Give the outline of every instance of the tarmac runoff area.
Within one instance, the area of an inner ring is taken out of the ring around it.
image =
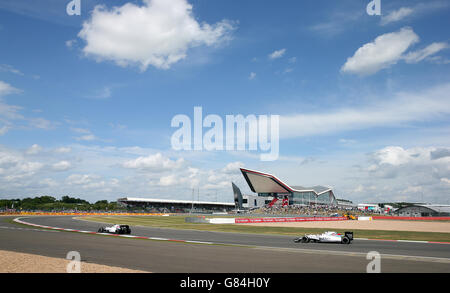
[[[68,251],[79,251],[82,262],[139,271],[154,272],[202,273],[209,272],[237,273],[242,272],[257,273],[354,272],[364,273],[368,264],[367,253],[371,251],[378,251],[381,255],[381,272],[450,272],[450,244],[440,244],[412,243],[377,241],[354,241],[351,245],[329,244],[310,244],[300,245],[293,243],[292,237],[276,235],[252,235],[248,234],[167,229],[144,227],[132,227],[132,234],[150,237],[164,237],[170,239],[208,241],[227,245],[211,245],[184,243],[173,241],[156,241],[48,230],[44,230],[10,223],[10,218],[0,219],[0,250],[37,255],[65,260]],[[76,220],[71,217],[24,217],[25,221],[43,225],[92,231],[96,231],[101,224]],[[44,266],[35,267],[36,272],[45,272]],[[0,257],[0,267],[5,266]]]
[[[345,221],[327,221],[319,222],[321,221],[314,222],[312,221],[308,222],[264,223],[260,223],[238,224],[241,225],[260,226],[277,227],[290,227],[313,228],[345,229],[350,231],[359,229],[364,230],[377,230],[400,231],[430,232],[450,233],[450,222],[439,222],[435,221],[431,222],[419,221],[410,221],[388,220],[378,220],[364,221],[349,220]]]

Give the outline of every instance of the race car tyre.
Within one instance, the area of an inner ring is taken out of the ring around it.
[[[305,237],[304,236],[301,240],[302,243],[306,243],[309,242],[309,239]]]
[[[103,228],[99,228],[98,232],[101,233],[103,233],[103,231],[104,233]]]
[[[342,239],[342,243],[345,244],[349,244],[350,243],[350,239],[347,237],[343,237]]]

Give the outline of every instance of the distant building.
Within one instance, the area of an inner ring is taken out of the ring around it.
[[[417,204],[413,205],[400,208],[394,212],[397,216],[418,217],[427,217],[431,216],[436,217],[450,216],[450,205],[428,204]]]
[[[118,198],[118,203],[126,206],[146,208],[155,209],[165,209],[170,212],[189,212],[190,210],[211,211],[229,211],[235,209],[235,203],[217,202],[198,201],[180,200],[164,199],[142,198],[137,198],[127,197],[125,198]]]
[[[293,205],[310,205],[315,204],[322,205],[337,206],[338,203],[331,188],[320,186],[307,187],[299,186],[291,186],[285,183],[273,175],[257,171],[240,168],[241,171],[250,189],[258,195],[243,195],[243,207],[250,208],[261,207],[267,205],[272,205],[279,200],[284,204]]]
[[[379,204],[369,204],[361,203],[363,204],[358,204],[358,206],[357,206],[359,210],[363,211],[376,212],[380,212],[381,209]]]
[[[355,208],[358,206],[352,202],[353,201],[342,199],[336,199],[338,206],[346,208]]]

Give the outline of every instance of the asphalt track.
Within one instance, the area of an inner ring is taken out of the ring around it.
[[[355,272],[364,273],[368,264],[371,260],[366,258],[368,252],[375,251],[381,254],[381,272],[437,272],[446,273],[450,272],[450,244],[356,240],[351,245],[329,244],[295,244],[290,236],[248,234],[166,229],[147,227],[132,227],[132,235],[183,240],[204,241],[228,245],[208,245],[121,238],[97,235],[90,235],[68,232],[45,231],[7,222],[11,219],[2,217],[0,221],[0,249],[64,258],[68,252],[74,250],[80,252],[83,261],[155,272],[168,272],[191,273],[201,272],[205,273],[218,272],[232,273],[241,272]],[[79,230],[96,231],[102,224],[73,219],[72,217],[46,217],[23,217],[24,221],[37,224]]]

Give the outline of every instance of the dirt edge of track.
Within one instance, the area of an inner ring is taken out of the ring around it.
[[[71,260],[60,258],[50,257],[32,254],[0,250],[0,273],[67,273],[67,268]],[[80,266],[80,272],[83,273],[148,273],[148,272],[123,268],[90,263],[81,261]]]

